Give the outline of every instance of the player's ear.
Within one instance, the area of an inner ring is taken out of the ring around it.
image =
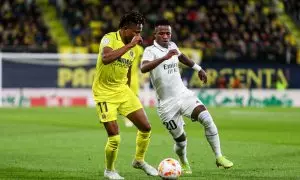
[[[157,29],[155,28],[152,34],[155,38],[155,36],[157,31]]]

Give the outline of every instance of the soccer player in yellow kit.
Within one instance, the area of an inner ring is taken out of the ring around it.
[[[141,58],[143,54],[143,47],[139,45],[136,45],[135,50],[135,58],[132,64],[131,69],[130,86],[131,89],[137,97],[139,97],[140,81],[140,74],[141,76],[140,70],[140,66]],[[133,124],[128,118],[124,117],[125,126],[128,127],[133,127]]]
[[[96,103],[96,107],[100,122],[104,124],[108,137],[107,143],[105,147],[105,166],[104,177],[111,179],[124,179],[115,169],[115,163],[119,149],[120,141],[119,129],[117,121],[117,115],[119,113],[131,120],[138,129],[136,140],[136,153],[132,165],[135,168],[144,170],[148,175],[157,176],[158,174],[157,170],[144,161],[145,153],[147,150],[150,139],[151,127],[143,108],[138,98],[130,88],[130,69],[135,57],[135,51],[136,45],[142,42],[142,38],[140,34],[142,30],[145,19],[139,12],[131,11],[123,16],[120,21],[118,32],[112,32],[105,35],[100,42],[99,53],[96,67],[96,71],[92,87],[94,99]]]

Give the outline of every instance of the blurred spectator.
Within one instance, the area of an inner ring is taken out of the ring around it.
[[[288,84],[282,81],[282,79],[278,76],[276,76],[273,81],[272,88],[275,88],[277,90],[284,90],[288,88]]]
[[[276,82],[276,89],[279,90],[285,90],[287,88],[287,84],[282,82],[282,81],[278,79]]]
[[[242,88],[242,85],[240,80],[237,76],[233,76],[235,77],[230,78],[230,88],[237,89]]]
[[[216,84],[217,88],[222,89],[227,88],[227,81],[225,76],[221,75],[219,76],[218,77],[216,81]]]
[[[0,48],[4,51],[38,51],[47,52],[51,51],[56,52],[56,46],[49,35],[48,30],[43,21],[41,17],[41,13],[34,0],[1,0],[0,7]]]

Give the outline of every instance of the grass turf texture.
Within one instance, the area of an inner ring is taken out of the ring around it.
[[[103,179],[104,157],[104,147],[107,137],[104,129],[97,121],[95,109],[91,108],[60,108],[0,109],[0,179]],[[202,128],[199,123],[193,123],[186,119],[186,128],[188,136],[188,155],[193,171],[193,175],[184,175],[179,179],[300,179],[300,110],[295,108],[209,108],[219,129],[223,154],[228,156],[236,165],[229,170],[219,169],[215,166],[215,160],[211,150],[204,136]],[[169,157],[176,158],[173,150],[173,141],[158,119],[155,108],[146,110],[151,122],[153,131],[150,146],[146,158],[148,162],[156,167],[162,159]],[[128,179],[161,179],[147,176],[141,171],[130,167],[135,151],[135,138],[136,132],[135,128],[126,128],[120,119],[121,143],[117,164],[117,168],[121,175]]]

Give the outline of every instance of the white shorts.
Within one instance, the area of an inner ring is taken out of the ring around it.
[[[160,99],[158,102],[158,109],[157,109],[159,117],[164,125],[168,130],[173,137],[175,139],[179,137],[184,131],[184,126],[185,124],[182,115],[191,119],[191,116],[194,109],[198,106],[203,104],[195,95],[192,91],[189,90],[185,92],[179,97],[176,97],[162,101]]]

